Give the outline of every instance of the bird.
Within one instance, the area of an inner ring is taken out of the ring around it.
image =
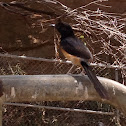
[[[65,57],[69,60],[75,65],[77,65],[83,68],[85,71],[90,80],[93,84],[95,89],[100,96],[101,98],[105,99],[109,99],[109,97],[107,91],[100,82],[96,76],[96,75],[93,71],[91,65],[90,67],[90,63],[93,59],[93,58],[92,54],[88,48],[80,39],[76,37],[72,28],[68,23],[64,22],[63,22],[60,20],[54,25],[57,30],[60,34],[61,36],[60,41],[60,45],[61,51]]]

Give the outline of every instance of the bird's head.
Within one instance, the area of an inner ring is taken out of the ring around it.
[[[61,34],[61,38],[69,37],[74,35],[74,33],[72,27],[68,24],[64,22],[63,22],[60,20],[59,19],[55,25],[53,23],[52,26],[56,26],[55,27],[60,34]]]
[[[55,27],[61,35],[61,37],[67,37],[75,35],[74,34],[72,27],[68,24],[60,21],[61,22],[56,23]]]

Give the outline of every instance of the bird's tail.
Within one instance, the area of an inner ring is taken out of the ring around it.
[[[93,83],[94,87],[100,96],[105,99],[109,99],[109,98],[108,94],[106,90],[100,82],[96,76],[96,75],[92,70],[92,69],[86,62],[82,61],[81,64],[83,67],[87,75],[91,81]]]

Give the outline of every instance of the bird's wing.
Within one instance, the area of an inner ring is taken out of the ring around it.
[[[83,59],[90,60],[88,59],[92,59],[92,55],[88,48],[84,45],[85,44],[78,39],[79,38],[73,37],[70,37],[66,38],[62,40],[61,41],[61,48],[63,49],[68,53],[75,56],[79,57]]]

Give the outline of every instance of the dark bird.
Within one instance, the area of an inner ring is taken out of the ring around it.
[[[105,99],[108,99],[108,94],[107,92],[100,82],[96,76],[96,75],[92,70],[91,66],[89,65],[89,61],[93,60],[93,57],[90,51],[82,41],[77,38],[74,34],[73,30],[69,24],[59,21],[55,26],[56,30],[57,29],[61,36],[61,43],[60,41],[61,50],[64,55],[68,60],[72,61],[73,64],[81,66],[85,71],[87,75],[91,81],[94,85],[94,87],[100,96]]]

